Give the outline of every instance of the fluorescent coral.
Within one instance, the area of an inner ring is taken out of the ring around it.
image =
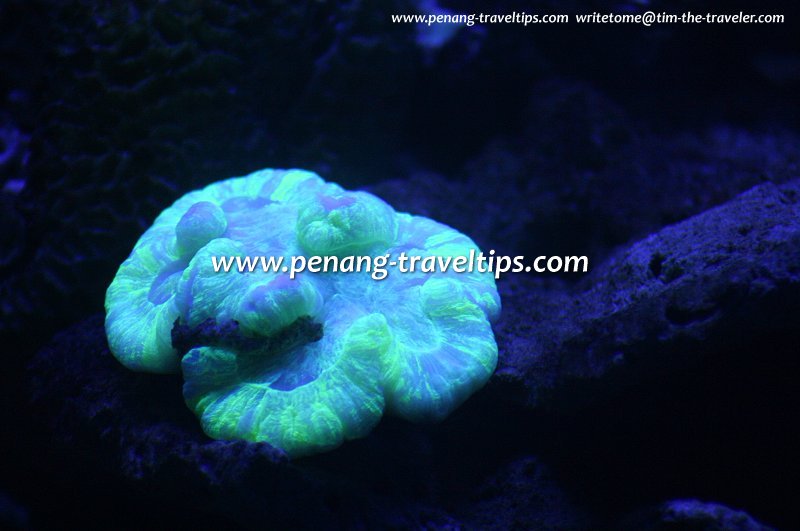
[[[496,365],[497,349],[490,323],[499,315],[500,303],[492,273],[394,272],[377,281],[367,272],[298,273],[292,280],[286,272],[215,271],[211,257],[283,256],[288,263],[292,256],[399,256],[464,256],[478,249],[468,237],[431,219],[395,212],[388,204],[368,193],[347,191],[305,170],[263,170],[244,177],[225,180],[187,194],[159,215],[121,266],[106,295],[106,330],[112,353],[129,369],[162,373],[183,371],[185,403],[198,415],[207,434],[214,438],[269,442],[294,457],[329,450],[345,440],[367,435],[385,411],[413,421],[442,419],[489,379]]]

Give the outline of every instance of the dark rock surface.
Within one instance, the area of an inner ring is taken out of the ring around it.
[[[664,503],[653,509],[631,517],[621,524],[620,530],[653,531],[683,529],[701,531],[771,531],[771,528],[758,522],[743,511],[738,511],[717,503],[708,503],[695,500],[673,500]]]
[[[499,137],[465,165],[460,180],[448,180],[432,172],[420,172],[406,179],[383,182],[368,188],[397,208],[443,221],[470,235],[479,245],[507,255],[588,255],[595,265],[605,260],[615,248],[642,238],[668,224],[679,222],[728,200],[751,187],[768,182],[781,184],[800,173],[800,137],[787,131],[779,134],[754,134],[745,130],[719,127],[699,135],[661,136],[638,129],[621,109],[584,86],[555,81],[531,93],[526,132],[513,138]],[[603,161],[587,161],[602,156]]]
[[[496,473],[485,480],[474,495],[467,501],[463,521],[475,528],[503,530],[510,529],[592,529],[591,520],[584,510],[575,504],[564,492],[562,487],[555,482],[546,465],[535,457],[527,456],[515,460],[506,466],[501,467]]]
[[[621,251],[601,265],[572,292],[547,298],[543,305],[534,290],[519,289],[531,278],[519,275],[511,277],[504,286],[507,316],[498,327],[503,353],[496,376],[523,380],[531,404],[539,401],[541,395],[571,379],[598,380],[614,371],[626,372],[627,367],[635,367],[639,379],[643,369],[668,366],[684,370],[674,357],[682,347],[689,364],[699,355],[697,349],[720,350],[715,341],[730,342],[732,335],[769,326],[788,328],[795,324],[800,301],[800,180],[781,186],[767,184],[754,188],[735,199],[684,222],[666,228]],[[530,342],[531,336],[546,338],[546,342]]]
[[[208,519],[237,522],[248,527],[256,527],[265,519],[277,526],[312,528],[336,521],[345,526],[376,524],[396,518],[410,526],[415,512],[401,504],[381,502],[384,497],[370,493],[356,482],[316,467],[290,464],[284,454],[266,444],[213,441],[204,435],[195,419],[182,401],[180,377],[154,377],[125,371],[108,351],[101,320],[98,316],[57,337],[55,343],[36,358],[32,367],[35,413],[49,420],[45,432],[64,440],[84,474],[102,478],[105,473],[122,482],[120,496],[139,496],[145,491],[156,507],[172,506],[168,513],[132,516],[134,522],[145,524],[167,518],[170,522],[182,511],[186,522],[207,525]],[[66,502],[60,516],[67,526],[113,523],[117,517],[112,509],[101,508],[90,514]],[[362,510],[339,513],[341,503],[358,505]],[[120,500],[120,506],[132,513],[137,509]],[[91,454],[81,455],[82,448],[96,448]]]
[[[547,474],[547,465],[526,457],[494,471],[494,467],[513,457],[506,451],[494,456],[491,445],[482,437],[470,439],[476,420],[491,404],[485,403],[442,426],[418,426],[388,418],[366,439],[349,442],[336,451],[292,462],[281,452],[265,444],[213,441],[203,434],[196,419],[182,401],[180,377],[138,374],[125,370],[109,353],[102,327],[102,319],[98,316],[56,336],[52,344],[37,355],[31,366],[35,417],[46,422],[30,427],[38,430],[42,441],[55,438],[60,454],[83,474],[81,489],[63,492],[58,516],[68,527],[115,522],[121,509],[136,526],[174,520],[205,525],[210,521],[233,522],[248,528],[258,528],[265,521],[283,528],[355,527],[438,528],[470,523],[484,527],[499,510],[506,522],[527,526],[568,529],[586,526],[587,520]],[[101,495],[109,484],[120,498],[118,506],[85,513],[77,501],[89,495]],[[45,459],[35,465],[38,473],[60,476],[70,473],[63,464]],[[157,514],[136,514],[135,504],[143,499],[159,509]]]
[[[24,529],[29,527],[30,523],[28,513],[26,509],[18,504],[4,493],[0,491],[0,526],[6,529]]]
[[[502,356],[494,383],[506,385],[525,406],[551,412],[555,431],[544,452],[553,455],[561,472],[576,482],[584,500],[603,511],[621,509],[621,500],[664,499],[683,492],[710,499],[724,496],[734,506],[743,504],[760,514],[779,514],[800,471],[791,449],[800,444],[800,433],[794,419],[800,407],[796,384],[800,346],[800,183],[795,180],[783,186],[763,185],[687,221],[666,228],[618,252],[569,291],[533,286],[537,279],[515,274],[500,284],[505,305],[504,316],[496,328]],[[748,495],[741,490],[742,482],[760,487]],[[792,528],[798,521],[789,515],[787,521],[773,522]]]
[[[66,453],[94,447],[94,454],[78,459],[90,474],[108,473],[122,482],[121,490],[147,491],[155,505],[168,503],[178,512],[201,503],[202,510],[191,517],[231,519],[249,528],[263,520],[312,526],[333,521],[343,526],[457,526],[573,529],[605,527],[643,506],[683,494],[723,497],[733,505],[744,506],[784,526],[795,523],[784,510],[790,500],[786,487],[800,476],[792,456],[800,438],[792,425],[799,405],[795,386],[800,307],[800,181],[778,186],[766,183],[721,206],[665,229],[621,251],[573,287],[543,282],[534,275],[509,275],[499,283],[505,307],[496,329],[501,364],[489,385],[441,425],[422,427],[386,418],[370,436],[329,453],[292,462],[267,445],[210,441],[181,400],[180,378],[135,374],[124,369],[109,355],[99,315],[60,335],[31,364],[37,417],[47,420],[47,436],[68,441]],[[761,486],[758,494],[726,478],[745,473]],[[81,514],[71,514],[72,522],[81,523]]]

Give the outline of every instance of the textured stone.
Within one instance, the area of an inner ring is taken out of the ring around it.
[[[500,287],[509,317],[498,324],[502,356],[496,377],[524,381],[529,404],[539,403],[549,391],[574,379],[595,380],[630,369],[628,376],[635,379],[644,375],[640,372],[680,363],[681,358],[665,358],[673,348],[688,340],[712,352],[725,338],[718,333],[738,326],[740,334],[756,330],[765,322],[779,323],[794,319],[800,285],[800,180],[781,186],[767,184],[754,188],[726,204],[662,230],[621,251],[593,271],[583,284],[568,292],[554,294],[529,288],[535,280],[521,275],[508,277]]]
[[[663,230],[621,251],[572,288],[527,275],[511,275],[500,281],[505,308],[497,329],[502,365],[488,385],[442,425],[428,427],[399,422],[384,422],[368,437],[327,454],[291,463],[269,445],[211,441],[203,436],[183,403],[175,379],[130,373],[115,363],[108,352],[99,316],[57,336],[31,365],[37,415],[67,450],[89,445],[102,449],[87,470],[108,469],[125,484],[135,479],[155,492],[161,502],[201,498],[207,514],[253,527],[269,514],[272,521],[313,525],[334,520],[345,525],[447,526],[602,527],[676,492],[696,491],[741,497],[743,484],[726,480],[727,474],[750,474],[760,482],[763,495],[752,500],[759,513],[782,514],[782,474],[794,478],[797,468],[787,464],[799,438],[789,427],[798,401],[792,381],[793,321],[798,314],[798,182],[760,186],[720,207]],[[765,355],[751,349],[773,331],[772,352]],[[770,440],[771,454],[752,462],[753,448],[760,448]],[[782,410],[763,416],[778,400]]]
[[[634,531],[678,530],[683,529],[701,531],[770,531],[774,529],[757,521],[745,512],[733,509],[721,504],[690,499],[688,500],[672,500],[659,505],[651,510],[643,511],[636,515],[630,517],[620,525],[619,529]]]

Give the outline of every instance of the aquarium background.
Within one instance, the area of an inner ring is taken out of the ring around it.
[[[799,529],[796,507],[800,338],[800,8],[793,2],[635,1],[505,1],[267,2],[221,1],[116,2],[7,0],[0,5],[0,331],[3,348],[0,527],[51,528],[231,527],[235,528],[758,529]],[[128,372],[110,356],[103,329],[103,296],[117,268],[157,214],[185,192],[264,167],[308,169],[344,186],[372,191],[401,211],[430,216],[471,236],[481,248],[508,255],[588,255],[589,274],[508,274],[497,282],[505,309],[494,329],[500,352],[499,369],[487,385],[440,425],[416,425],[385,417],[371,435],[325,454],[290,462],[268,445],[209,440],[181,399],[180,378]],[[391,15],[434,9],[468,13],[743,12],[784,14],[787,22],[776,25],[474,25],[444,35],[427,28],[391,22]]]

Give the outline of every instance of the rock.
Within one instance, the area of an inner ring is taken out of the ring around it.
[[[436,502],[453,488],[448,478],[453,439],[440,435],[431,437],[432,428],[386,419],[367,439],[349,442],[334,452],[290,462],[283,453],[266,444],[212,440],[204,435],[198,423],[182,400],[180,377],[134,373],[121,366],[109,353],[100,315],[61,333],[37,355],[29,369],[33,384],[34,418],[44,425],[37,464],[50,482],[69,477],[73,467],[80,471],[60,500],[56,523],[69,526],[86,525],[90,522],[113,524],[123,511],[132,526],[150,525],[156,513],[161,521],[236,524],[249,528],[261,528],[266,520],[277,527],[316,528],[331,526],[415,528],[457,526],[459,520]],[[115,506],[98,505],[89,513],[80,510],[80,501],[91,497],[116,498]],[[51,453],[62,457],[50,461]],[[471,430],[474,418],[465,425]]]
[[[498,326],[502,355],[496,378],[523,381],[528,404],[539,404],[549,392],[574,380],[598,380],[629,369],[631,378],[641,378],[643,371],[670,366],[678,370],[679,358],[664,358],[677,347],[683,348],[687,342],[711,352],[724,346],[725,337],[718,332],[735,328],[739,334],[755,333],[764,323],[789,325],[796,320],[800,277],[800,182],[796,180],[782,186],[767,184],[758,186],[722,206],[666,228],[621,251],[594,270],[581,286],[567,293],[538,292],[531,288],[535,278],[512,274],[500,286],[504,296],[506,318]],[[686,351],[684,356],[697,357],[699,352]]]
[[[6,529],[28,529],[30,525],[29,513],[27,509],[23,507],[7,496],[4,492],[0,491],[0,525]]]
[[[581,501],[603,519],[663,499],[690,495],[712,499],[747,499],[746,509],[768,516],[778,526],[792,528],[799,524],[795,516],[782,509],[792,503],[788,494],[800,476],[793,449],[800,444],[800,432],[794,420],[800,408],[800,396],[797,392],[800,298],[800,180],[781,186],[763,184],[719,207],[662,230],[622,250],[570,290],[557,289],[532,276],[512,275],[499,283],[505,311],[496,329],[501,360],[493,381],[499,394],[541,415],[534,428],[542,456],[564,483],[583,493]]]
[[[773,529],[757,521],[745,512],[729,508],[722,504],[705,502],[691,499],[687,500],[672,500],[664,503],[648,511],[643,511],[629,518],[620,525],[619,529],[634,531],[680,530],[705,531],[769,531]]]
[[[470,528],[503,530],[512,529],[567,529],[571,530],[592,529],[589,517],[581,508],[570,501],[567,496],[548,471],[547,466],[535,457],[522,457],[501,468],[484,482],[476,494],[464,501],[465,521]]]
[[[781,477],[795,477],[796,467],[786,465],[800,439],[790,427],[797,404],[791,361],[796,358],[800,224],[798,183],[759,186],[724,205],[659,232],[620,251],[574,287],[525,274],[510,275],[499,282],[505,308],[496,332],[501,351],[500,365],[490,384],[440,425],[430,427],[386,419],[365,439],[349,442],[333,452],[291,463],[270,446],[207,440],[180,398],[180,378],[138,374],[125,370],[109,355],[100,315],[62,333],[36,357],[29,370],[34,382],[36,413],[65,448],[96,447],[102,450],[86,465],[88,478],[97,468],[108,470],[124,485],[146,486],[159,504],[171,503],[175,512],[190,510],[200,499],[206,515],[252,527],[269,515],[272,521],[318,524],[334,518],[346,525],[511,525],[580,528],[606,526],[638,508],[692,489],[708,495],[742,496],[743,483],[727,481],[727,473],[748,474],[759,481],[765,495],[752,501],[759,513],[782,515]],[[766,442],[772,440],[770,456],[754,461],[751,455]],[[772,337],[769,353],[756,355],[765,334]],[[781,412],[761,413],[781,402]]]

